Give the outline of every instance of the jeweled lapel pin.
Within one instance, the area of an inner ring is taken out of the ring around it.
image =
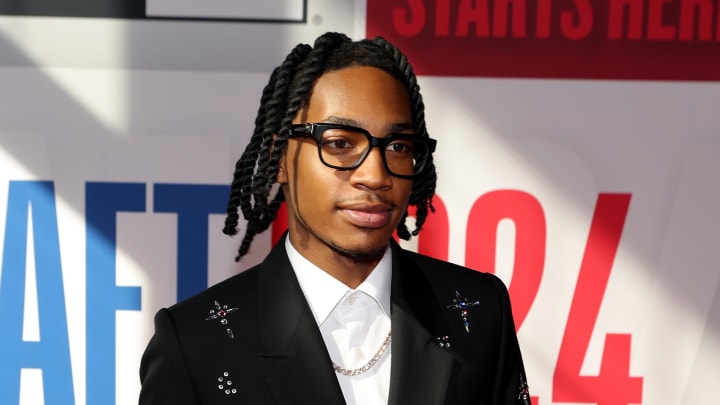
[[[217,379],[218,383],[218,388],[222,393],[223,391],[226,395],[237,394],[237,389],[233,387],[233,383],[229,377],[229,372],[226,371]]]
[[[459,313],[463,320],[464,325],[467,333],[469,333],[469,323],[467,315],[468,315],[468,310],[473,307],[479,305],[479,301],[470,301],[466,298],[461,296],[461,295],[457,290],[455,293],[455,298],[451,301],[454,303],[446,308],[459,310]]]
[[[226,331],[229,337],[233,340],[234,335],[231,329],[228,327],[229,323],[228,319],[226,318],[228,314],[238,309],[236,308],[230,308],[226,305],[220,305],[216,299],[214,302],[214,308],[210,310],[210,316],[206,317],[205,320],[212,320],[219,319],[221,324],[226,327]]]
[[[522,401],[521,404],[524,405],[530,405],[530,401],[529,388],[527,383],[524,378],[522,372],[520,375],[520,381],[519,390],[518,401]]]
[[[443,336],[439,337],[436,337],[433,339],[434,343],[440,347],[441,348],[450,348],[451,344],[449,340],[449,336]]]

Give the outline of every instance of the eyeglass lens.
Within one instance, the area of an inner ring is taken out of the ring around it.
[[[326,164],[340,168],[354,168],[369,154],[370,140],[369,136],[362,132],[344,128],[326,128],[322,133],[322,141],[320,146],[321,157]],[[380,147],[390,172],[399,175],[413,175],[422,169],[427,152],[427,146],[420,141],[416,141],[410,136],[406,137],[398,136],[390,136],[382,141]]]

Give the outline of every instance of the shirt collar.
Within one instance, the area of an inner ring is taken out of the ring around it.
[[[324,322],[338,303],[346,296],[360,290],[374,299],[387,316],[390,316],[390,297],[392,256],[391,249],[387,248],[382,258],[365,280],[354,290],[313,264],[299,253],[292,245],[288,236],[285,241],[285,247],[289,260],[316,321],[320,325]]]

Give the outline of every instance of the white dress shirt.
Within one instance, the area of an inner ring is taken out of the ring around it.
[[[289,259],[317,323],[332,361],[339,366],[349,370],[360,368],[369,362],[382,346],[391,329],[390,313],[391,249],[387,249],[382,259],[362,284],[355,289],[350,288],[307,260],[295,249],[287,237],[285,245]],[[391,357],[391,351],[389,345],[384,354],[374,366],[361,375],[349,376],[336,373],[339,384],[348,405],[373,404],[387,404],[389,393]]]

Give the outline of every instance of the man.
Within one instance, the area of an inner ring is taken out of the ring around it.
[[[299,44],[273,73],[263,93],[254,133],[237,166],[229,202],[225,233],[236,234],[239,207],[248,223],[238,257],[246,253],[255,234],[264,231],[275,217],[281,202],[286,201],[289,231],[261,264],[214,286],[192,298],[157,313],[155,333],[142,359],[140,404],[530,404],[507,291],[501,281],[493,276],[402,250],[392,238],[394,231],[407,240],[411,235],[405,224],[409,204],[417,207],[416,236],[431,206],[436,177],[432,157],[436,142],[428,137],[424,119],[424,107],[412,68],[399,50],[381,38],[353,42],[343,34],[329,33],[318,38],[313,47]],[[269,197],[275,183],[280,185],[273,199]]]

